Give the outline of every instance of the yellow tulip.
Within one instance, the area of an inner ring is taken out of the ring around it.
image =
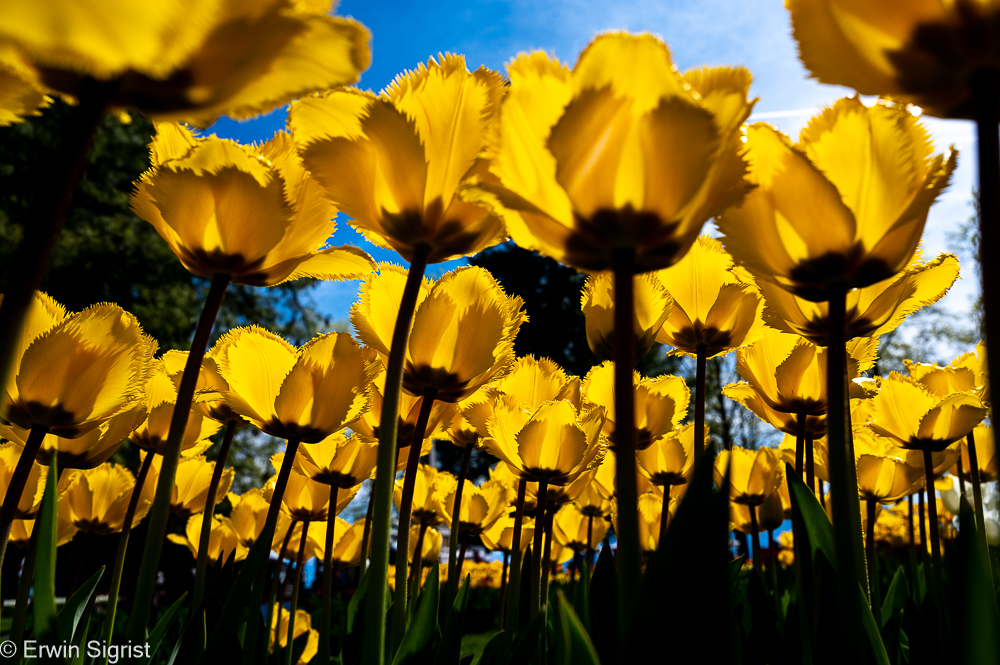
[[[672,485],[683,485],[687,483],[693,470],[694,462],[694,423],[688,423],[677,430],[656,439],[650,447],[637,452],[637,460],[641,471],[652,483],[659,486]]]
[[[209,485],[216,464],[200,455],[180,458],[175,477],[170,503],[170,511],[182,518],[204,512],[209,499],[208,494]],[[225,498],[232,484],[235,474],[234,469],[230,468],[223,471],[213,504],[217,504]],[[152,494],[159,477],[163,458],[159,455],[155,455],[145,485]]]
[[[656,341],[674,347],[680,353],[695,356],[701,352],[706,359],[756,341],[764,333],[761,313],[764,303],[751,277],[735,270],[732,258],[715,238],[702,234],[696,241],[689,252],[673,267],[658,272],[654,275],[666,289],[673,300],[674,306],[656,337]]]
[[[36,292],[24,323],[15,353],[12,369],[0,407],[0,417],[23,430],[38,428],[65,438],[75,438],[97,428],[111,417],[134,407],[144,396],[144,380],[156,345],[152,339],[144,335],[136,318],[113,304],[96,305],[74,314],[68,314],[62,306],[43,293]]]
[[[59,504],[57,515],[57,548],[71,541],[79,531],[70,518],[69,505],[64,501]],[[16,519],[13,523],[9,539],[9,543],[23,549],[28,549],[34,524],[36,523],[36,519]]]
[[[287,485],[281,500],[281,510],[296,520],[305,522],[324,521],[328,518],[328,512],[331,508],[330,503],[330,489],[328,485],[321,484],[302,474],[293,472],[289,476]],[[352,501],[361,485],[338,492],[337,502],[333,509],[337,515]],[[267,501],[271,499],[277,476],[268,481],[264,489],[264,497]],[[285,453],[277,453],[271,457],[271,463],[276,472],[280,469]]]
[[[737,448],[730,450],[723,450],[716,459],[714,471],[716,484],[722,488],[728,466],[730,479],[729,486],[729,495],[731,502],[752,506],[761,505],[767,497],[776,491],[780,482],[781,459],[777,451],[771,448],[761,448],[755,451]]]
[[[379,95],[354,89],[335,89],[320,96],[301,99],[291,106],[288,122],[306,165],[325,189],[328,197],[352,219],[352,224],[374,243],[394,248],[409,263],[435,263],[473,254],[507,238],[501,219],[485,208],[467,202],[460,192],[470,180],[488,175],[483,157],[504,90],[502,76],[483,67],[469,74],[463,56],[446,54],[399,76]]]
[[[195,413],[223,424],[230,424],[240,427],[251,424],[232,409],[221,398],[221,393],[230,389],[228,382],[221,375],[216,359],[221,349],[217,344],[205,354],[195,388],[195,395],[191,408]],[[162,358],[170,377],[178,390],[181,382],[188,354],[186,351],[171,350],[163,354]]]
[[[826,437],[821,437],[812,440],[814,463],[814,472],[816,477],[823,481],[830,482],[829,469],[829,451]],[[778,449],[784,462],[794,467],[796,463],[796,436],[786,433]]]
[[[486,270],[475,267],[463,267],[444,275],[429,287],[424,298],[417,304],[409,339],[403,373],[403,390],[413,395],[428,395],[445,402],[457,402],[471,395],[482,386],[508,373],[514,364],[513,341],[521,323],[527,319],[522,310],[523,303],[519,297],[507,297],[497,281]],[[381,354],[386,363],[403,283],[403,269],[393,264],[380,264],[380,275],[372,275],[362,284],[360,301],[351,308],[351,320],[361,340]]]
[[[250,550],[263,530],[270,502],[265,498],[263,489],[254,488],[241,495],[231,493],[227,495],[231,508],[229,516],[229,524],[239,539],[242,546]],[[291,521],[289,517],[283,513],[279,513],[277,523],[272,541],[272,549],[278,548],[286,533]]]
[[[365,519],[360,519],[352,524],[338,517],[335,525],[331,564],[335,570],[342,570],[359,564],[362,556],[362,543]],[[307,537],[305,559],[316,557],[320,562],[324,561],[328,522],[317,522],[311,524]]]
[[[442,536],[440,532],[433,528],[428,527],[425,531],[422,545],[420,558],[423,566],[432,565],[439,561],[442,543]],[[414,524],[410,530],[408,557],[408,562],[413,563],[419,534],[420,526]],[[390,575],[388,580],[393,581],[393,575]]]
[[[177,387],[170,375],[170,371],[165,360],[161,359],[153,362],[145,388],[145,403],[146,419],[128,436],[129,440],[142,450],[149,451],[161,456],[165,453],[167,440],[177,396]],[[202,449],[210,445],[208,439],[220,429],[221,423],[209,418],[196,411],[192,411],[188,417],[181,444],[181,451],[190,455],[196,449]]]
[[[871,402],[872,420],[869,427],[876,433],[894,440],[900,447],[921,450],[940,451],[967,435],[986,417],[986,409],[976,396],[958,392],[944,397],[937,396],[922,384],[912,379],[893,372],[881,382],[880,390]]]
[[[68,517],[77,529],[105,535],[121,531],[135,484],[135,478],[127,468],[112,464],[105,464],[90,470],[66,470],[60,480],[60,504],[67,503]],[[144,519],[152,501],[152,491],[146,491],[148,484],[143,489],[132,522],[132,528]]]
[[[308,93],[354,82],[370,62],[367,29],[352,20],[326,15],[331,6],[322,2],[283,2],[273,0],[248,6],[215,2],[146,4],[89,1],[42,3],[19,1],[7,4],[0,26],[0,46],[14,49],[30,67],[35,79],[58,94],[75,96],[95,81],[111,81],[110,104],[122,108],[137,108],[153,118],[194,118],[206,126],[223,114],[242,119],[262,114]]]
[[[604,497],[610,499],[616,496],[618,492],[617,483],[617,464],[615,450],[610,448],[598,467],[593,473],[593,484],[596,490]],[[641,470],[637,467],[636,474],[637,497],[645,493],[655,491],[655,487]]]
[[[601,272],[588,278],[583,287],[581,302],[581,308],[585,316],[585,330],[588,343],[593,353],[603,360],[613,360],[614,338],[614,318],[613,277],[611,272]],[[657,335],[672,310],[673,305],[671,297],[655,275],[639,275],[634,278],[634,294],[633,328],[636,359],[645,356],[657,340]]]
[[[848,292],[846,304],[846,338],[877,336],[891,332],[909,316],[921,308],[937,301],[945,295],[959,275],[959,262],[952,254],[942,254],[934,261],[919,263],[916,256],[907,269],[895,276],[865,287]],[[768,325],[782,331],[803,336],[815,344],[826,346],[827,340],[829,304],[825,302],[812,302],[797,296],[770,282],[761,281],[760,288],[766,300],[763,316]]]
[[[371,476],[376,465],[377,449],[375,444],[363,440],[357,435],[347,436],[342,432],[336,432],[318,442],[302,446],[297,453],[293,470],[319,483],[343,489],[348,489],[359,485]]]
[[[602,489],[599,484],[595,481],[596,471],[581,475],[581,479],[587,476],[591,476],[590,480],[579,494],[574,498],[573,502],[580,510],[584,515],[602,518],[609,514],[610,510],[610,498],[604,494]]]
[[[952,471],[961,454],[957,445],[952,445],[943,450],[931,452],[931,459],[933,483],[936,489],[946,491],[952,487],[952,477],[944,475]],[[909,465],[924,469],[924,456],[921,450],[907,450],[896,447],[895,451],[897,455],[903,458]]]
[[[831,293],[869,286],[898,274],[908,266],[917,248],[930,206],[947,184],[956,164],[955,152],[933,156],[929,135],[908,111],[883,102],[867,108],[856,98],[842,99],[811,120],[796,145],[774,128],[760,123],[748,128],[746,139],[749,178],[756,186],[740,204],[725,211],[718,220],[725,246],[759,281],[770,281],[808,301],[826,301]]]
[[[785,518],[782,507],[782,499],[777,491],[766,498],[762,504],[754,506],[730,502],[729,507],[730,530],[735,530],[752,536],[762,531],[770,531],[781,526]],[[750,515],[751,510],[755,511],[754,520]]]
[[[30,67],[19,54],[10,49],[0,48],[0,126],[5,126],[23,121],[25,116],[40,115],[40,110],[48,105],[51,101],[30,71]]]
[[[296,609],[294,621],[292,628],[292,637],[293,645],[288,645],[288,631],[290,616],[289,610],[281,611],[281,604],[278,604],[272,613],[271,634],[277,635],[278,639],[271,643],[271,652],[278,648],[294,648],[294,642],[305,634],[306,638],[305,647],[300,655],[296,665],[304,665],[312,660],[318,651],[319,641],[319,632],[312,627],[310,614],[304,610]]]
[[[608,528],[608,523],[603,519],[590,520],[575,504],[566,504],[558,509],[553,518],[553,537],[556,543],[569,548],[576,553],[588,552],[595,550],[604,538]]]
[[[281,531],[276,528],[271,550],[279,557],[279,560],[289,558],[294,559],[300,545],[305,523],[300,521],[294,520],[282,513],[281,516],[285,518],[283,527]],[[310,525],[322,522],[311,522]]]
[[[976,454],[980,481],[982,483],[996,481],[998,477],[994,432],[992,425],[978,424],[974,430]],[[960,441],[958,445],[960,451],[963,474],[968,480],[971,468],[968,446],[965,441]]]
[[[639,544],[642,555],[649,556],[658,549],[661,530],[661,519],[663,503],[661,498],[649,493],[645,493],[638,496],[639,524]],[[671,518],[678,504],[677,499],[672,499],[668,508]]]
[[[34,519],[40,508],[46,484],[47,473],[39,463],[33,462],[16,507],[15,519]],[[21,454],[23,447],[11,441],[0,442],[0,494],[6,495],[7,490]]]
[[[137,215],[153,225],[189,272],[207,278],[226,274],[233,283],[269,286],[304,277],[327,279],[359,279],[372,270],[375,265],[365,252],[349,246],[322,249],[335,229],[336,208],[324,199],[318,185],[302,167],[290,136],[280,132],[261,146],[246,146],[212,136],[200,139],[184,126],[161,124],[151,146],[152,167],[137,183],[130,202]]]
[[[547,505],[551,507],[557,507],[564,504],[576,502],[594,483],[594,478],[596,474],[596,469],[591,469],[583,472],[573,481],[565,485],[548,484],[545,491]],[[526,483],[526,511],[529,504],[534,510],[538,497],[539,483]],[[609,450],[604,456],[604,460],[614,456]]]
[[[908,375],[938,397],[944,397],[956,393],[968,393],[976,395],[981,389],[984,375],[978,371],[975,354],[970,352],[960,356],[947,366],[925,363],[918,363],[908,360],[904,360]]]
[[[604,423],[604,408],[598,407],[581,414],[566,400],[546,402],[533,412],[522,408],[516,398],[502,394],[497,400],[487,424],[490,437],[484,442],[485,449],[506,463],[512,473],[524,480],[545,482],[555,485],[569,485],[586,470],[595,467],[604,455],[604,446],[601,442],[601,430]]]
[[[373,350],[363,348],[346,333],[330,333],[317,336],[299,348],[256,326],[231,330],[216,343],[221,347],[218,357],[219,370],[230,386],[220,394],[232,409],[249,420],[264,432],[285,439],[294,438],[306,443],[318,442],[355,420],[368,409],[371,400],[369,387],[381,368]]]
[[[235,561],[242,561],[248,555],[248,549],[241,541],[227,518],[214,515],[211,528],[207,560],[211,565],[217,562],[226,562],[235,551]],[[194,514],[187,518],[184,535],[168,534],[169,541],[188,548],[194,558],[198,559],[198,548],[204,515],[200,514]]]
[[[996,27],[1000,13],[993,2],[970,2],[854,3],[843,0],[785,0],[791,12],[793,33],[799,45],[800,57],[813,76],[823,82],[851,87],[864,94],[891,95],[916,104],[929,114],[942,117],[975,119],[971,90],[978,71],[997,71],[1000,64],[995,48],[1000,38]]]
[[[686,415],[690,398],[690,392],[683,378],[670,375],[646,379],[634,371],[636,450],[648,448],[654,441],[672,431]],[[614,446],[615,438],[615,419],[617,415],[615,402],[614,363],[607,361],[589,371],[583,382],[582,390],[586,399],[605,408],[606,418],[604,425],[604,433],[608,437],[609,445]]]
[[[482,448],[480,431],[485,431],[485,424],[492,409],[492,401],[488,392],[491,388],[483,387],[467,398],[451,406],[452,413],[449,424],[445,432],[447,439],[457,447],[466,450],[470,448],[477,449]]]
[[[410,395],[401,391],[399,414],[397,418],[397,446],[399,450],[397,472],[405,468],[409,447],[413,440],[417,422],[424,398]],[[382,410],[385,372],[381,372],[372,385],[372,396],[371,407],[356,420],[348,424],[353,433],[366,442],[376,444],[379,440],[380,422]],[[430,412],[421,449],[421,457],[429,453],[432,440],[444,436],[454,414],[453,405],[443,402],[435,401]]]
[[[477,488],[470,480],[465,480],[457,523],[455,519],[456,515],[455,506],[457,483],[448,492],[443,499],[441,504],[444,511],[444,520],[451,528],[477,536],[490,529],[498,519],[508,512],[508,489],[503,483],[496,481],[487,481]]]
[[[923,459],[914,460],[898,456],[893,451],[903,452],[889,441],[876,435],[869,428],[856,428],[854,432],[854,442],[856,458],[859,495],[861,499],[875,501],[885,504],[891,504],[923,487],[924,479]]]
[[[500,184],[484,179],[476,187],[480,199],[502,205],[509,233],[517,244],[588,272],[612,269],[612,256],[620,249],[632,253],[635,272],[658,270],[676,263],[694,242],[704,222],[740,198],[746,189],[740,127],[754,105],[746,100],[751,77],[747,70],[723,68],[692,70],[682,75],[675,69],[666,45],[652,35],[601,34],[582,52],[572,71],[540,52],[519,55],[507,68],[511,84],[502,104],[498,137],[490,167]]]
[[[429,465],[418,465],[414,483],[414,488],[412,501],[411,520],[416,523],[437,526],[450,522],[450,517],[447,513],[444,502],[457,484],[454,476],[448,472],[440,471]],[[398,511],[403,491],[403,480],[395,481],[393,492],[393,501]]]
[[[506,554],[512,554],[514,530],[514,517],[503,513],[490,528],[481,533],[480,537],[487,549],[494,551],[500,551]],[[521,526],[521,533],[520,546],[522,554],[530,544],[534,534],[534,521],[528,517],[524,517]]]

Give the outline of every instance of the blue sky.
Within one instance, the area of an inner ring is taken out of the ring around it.
[[[504,64],[520,51],[541,49],[570,64],[595,34],[611,30],[655,33],[668,42],[676,65],[682,70],[703,65],[744,65],[755,75],[750,94],[760,97],[751,120],[767,121],[794,136],[814,112],[851,91],[811,81],[799,61],[787,13],[780,0],[640,0],[627,3],[610,3],[591,0],[483,0],[463,2],[444,0],[432,3],[369,0],[344,0],[336,13],[361,21],[372,33],[373,64],[362,76],[359,86],[379,91],[397,74],[441,51],[465,54],[470,70],[482,65],[502,71]],[[951,187],[932,210],[925,235],[925,255],[929,257],[946,250],[945,231],[971,217],[975,145],[973,124],[967,122],[926,119],[939,151],[953,144],[960,150],[959,165]],[[244,124],[224,119],[211,129],[218,135],[246,142],[266,139],[284,126],[286,112],[282,109]],[[321,283],[314,292],[320,310],[335,319],[346,319],[347,310],[357,293],[357,283]],[[966,311],[977,289],[971,270],[944,301],[957,312]],[[370,251],[377,260],[400,261],[394,253],[373,248],[343,222],[333,239],[335,244],[354,243]],[[430,272],[434,277],[452,266],[443,265]]]

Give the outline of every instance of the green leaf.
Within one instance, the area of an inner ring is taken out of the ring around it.
[[[369,583],[369,575],[365,574],[361,579],[357,588],[348,605],[342,644],[341,659],[344,665],[353,665],[360,661],[363,644],[364,620],[364,610],[366,594]]]
[[[743,554],[733,560],[729,563],[729,579],[730,589],[734,588],[736,584],[747,558],[745,554]]]
[[[541,636],[546,624],[546,612],[537,612],[518,633],[509,655],[505,661],[506,665],[523,665],[534,659],[538,649]]]
[[[502,630],[494,634],[487,643],[478,657],[474,659],[471,665],[499,665],[503,660],[504,652],[510,637]]]
[[[889,623],[893,616],[905,609],[907,600],[910,595],[910,589],[906,579],[906,575],[903,567],[899,566],[887,591],[881,607],[881,621],[883,626]]]
[[[166,632],[175,619],[177,614],[187,597],[187,592],[184,592],[165,612],[148,636],[146,642],[149,646],[149,650],[150,658],[141,661],[141,665],[147,665],[155,655]]]
[[[822,552],[830,563],[836,560],[835,555],[832,528],[826,512],[813,494],[800,479],[791,466],[786,464],[786,472],[793,512],[793,524],[797,524],[795,530],[796,550],[808,552],[810,562],[815,562],[817,552]]]
[[[967,501],[962,498],[960,510],[960,529],[958,539],[958,552],[960,562],[956,569],[956,587],[958,596],[956,630],[956,641],[959,653],[958,663],[1000,663],[1000,618],[994,596],[991,576],[981,543],[977,541],[975,516]]]
[[[454,602],[447,615],[440,643],[434,661],[435,665],[458,665],[461,656],[464,619],[468,601],[469,594],[470,576],[467,575],[463,581]]]
[[[35,583],[33,591],[34,613],[34,635],[39,644],[60,644],[60,633],[56,610],[55,589],[56,550],[57,546],[58,476],[55,459],[48,468],[47,481],[39,518],[34,527],[40,529],[36,553]]]
[[[59,627],[59,633],[64,639],[73,641],[80,619],[88,608],[88,604],[105,569],[103,566],[80,587],[67,601],[57,616]]]
[[[589,583],[588,585],[589,571],[589,564],[587,560],[586,554],[584,554],[581,574],[581,578],[575,585],[573,596],[573,600],[574,610],[588,635],[591,631],[590,614]]]
[[[591,578],[589,591],[590,603],[590,619],[591,627],[590,634],[603,663],[613,663],[617,661],[618,629],[618,579],[615,561],[609,546],[602,546]]]
[[[417,607],[412,619],[404,635],[398,651],[392,661],[393,665],[403,665],[411,663],[425,663],[429,660],[432,643],[437,623],[437,617],[439,593],[439,566],[434,565],[427,577],[423,589],[417,601]]]
[[[863,634],[868,643],[868,648],[876,665],[891,665],[879,631],[879,627],[869,606],[867,596],[863,589],[858,584],[855,599],[855,610],[860,617]]]
[[[581,622],[560,589],[556,594],[556,609],[554,647],[554,660],[551,661],[552,665],[601,665],[598,655]]]

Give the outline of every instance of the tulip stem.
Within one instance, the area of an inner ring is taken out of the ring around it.
[[[778,612],[777,616],[781,616],[781,604],[778,592],[777,573],[776,567],[778,562],[777,555],[777,551],[773,529],[767,529],[770,561],[768,563],[769,576],[770,580],[773,598]]]
[[[419,244],[415,246],[394,327],[386,373],[377,452],[376,478],[373,489],[374,509],[372,524],[372,547],[370,571],[375,582],[369,584],[366,601],[365,634],[362,660],[369,665],[382,665],[385,659],[386,613],[385,609],[391,522],[392,498],[397,458],[396,452],[399,406],[403,369],[410,330],[430,249],[427,245]],[[401,559],[406,560],[405,550]]]
[[[705,428],[705,399],[707,364],[707,348],[705,344],[698,344],[696,348],[696,386],[694,428],[694,456],[695,464],[700,460],[704,452]]]
[[[805,446],[805,433],[806,415],[802,412],[796,413],[796,440],[795,463],[795,470],[800,478],[803,472],[803,458]]]
[[[518,628],[518,610],[522,556],[521,542],[527,481],[519,479],[515,504],[514,529],[512,536],[510,578],[509,586],[510,590],[506,608],[504,624],[512,640]]]
[[[410,587],[409,596],[414,599],[416,598],[421,586],[421,582],[423,561],[422,553],[426,532],[428,525],[425,521],[421,521],[418,533],[418,537],[414,549],[414,564],[410,572],[410,579],[409,583]]]
[[[212,280],[188,355],[171,418],[169,433],[165,447],[153,502],[149,514],[148,529],[135,591],[133,611],[128,624],[128,637],[135,642],[140,642],[145,639],[151,606],[156,584],[160,553],[167,529],[167,521],[183,439],[204,355],[224,296],[230,281],[229,275],[215,275]]]
[[[507,575],[509,567],[510,552],[505,551],[503,554],[503,563],[501,579],[500,594],[500,629],[503,630],[504,626],[505,606],[507,583]]]
[[[36,458],[47,433],[47,428],[36,426],[31,428],[26,441],[7,487],[0,510],[0,568],[2,566],[13,523],[16,518],[22,495]]]
[[[970,432],[967,436],[967,446],[969,458],[969,471],[973,492],[975,513],[977,522],[977,543],[984,553],[987,561],[989,561],[989,550],[985,532],[985,520],[977,451],[974,432]],[[964,497],[964,485],[961,492]],[[961,463],[961,455],[958,462]]]
[[[468,545],[469,538],[470,534],[468,530],[464,530],[461,535],[461,545],[460,552],[457,564],[457,575],[461,576]]]
[[[934,494],[934,468],[932,452],[929,448],[925,448],[923,452],[925,469],[926,485],[928,496],[927,506],[929,514],[929,525],[932,560],[932,591],[940,612],[945,613],[946,609],[943,603],[944,599],[941,575],[941,555],[936,498]]]
[[[286,634],[285,657],[284,661],[286,665],[292,665],[293,645],[295,622],[304,555],[307,542],[307,535],[311,522],[304,521],[296,559],[295,574],[293,582],[293,588],[289,616],[288,626]],[[335,505],[331,505],[330,510],[335,513]]]
[[[804,439],[805,454],[806,460],[806,468],[807,486],[815,495],[817,492],[815,481],[814,443],[812,435],[806,435]]]
[[[911,574],[912,579],[910,581],[914,589],[918,589],[918,582],[916,578],[917,570],[916,544],[915,540],[914,523],[914,510],[913,495],[911,494],[906,497],[908,505],[908,531],[909,551],[908,555],[912,569]]]
[[[435,393],[429,390],[423,396],[408,454],[399,508],[397,539],[397,559],[395,571],[395,589],[393,609],[393,644],[396,649],[402,639],[406,629],[407,607],[407,557],[409,541],[409,530],[415,484],[422,444],[433,405]]]
[[[196,570],[192,600],[192,608],[197,608],[204,595],[204,589],[207,572],[207,552],[209,548],[211,530],[216,504],[217,494],[235,432],[238,425],[238,421],[230,421],[227,426],[208,489],[200,534]]]
[[[148,453],[143,460],[139,469],[127,509],[120,534],[108,596],[108,605],[103,632],[104,644],[111,644],[121,581],[131,528],[142,490],[154,457],[154,453]],[[107,665],[110,655],[105,655],[103,663]]]
[[[14,360],[14,356],[28,310],[45,274],[76,188],[80,180],[92,140],[109,101],[121,80],[100,81],[91,77],[85,77],[78,95],[79,102],[71,111],[69,121],[60,131],[62,139],[55,152],[46,159],[46,177],[38,179],[42,189],[35,194],[31,207],[24,217],[23,236],[6,267],[7,291],[0,305],[0,385],[6,385]]]
[[[829,474],[831,485],[830,494],[838,584],[838,596],[847,634],[848,656],[853,656],[860,643],[862,632],[859,615],[847,608],[854,607],[859,589],[864,592],[868,587],[860,517],[860,503],[857,487],[857,475],[847,400],[846,304],[847,287],[831,287],[829,291],[828,324],[827,374]]]
[[[594,514],[588,514],[587,540],[587,544],[585,558],[588,564],[594,550],[592,546],[593,524]],[[589,576],[586,581],[589,585]]]
[[[959,455],[956,462],[957,473],[960,487],[960,493],[963,497],[966,493],[965,472],[963,467],[962,456]],[[973,436],[971,432],[968,437],[969,439]]]
[[[269,651],[278,649],[278,640],[276,639],[272,642],[272,632],[270,627],[273,619],[277,596],[277,586],[280,580],[281,567],[283,562],[294,531],[295,520],[293,518],[290,523],[282,542],[270,581],[268,596],[270,600],[268,607],[266,619],[266,627],[268,631],[268,647]],[[278,633],[276,627],[273,633],[275,639]],[[280,612],[278,623],[280,626]]]
[[[921,562],[924,560],[927,547],[926,520],[925,513],[925,491],[922,487],[919,493],[918,510],[919,530],[920,542],[921,546],[918,552],[918,557]]]
[[[324,546],[322,600],[322,609],[320,639],[318,654],[320,663],[327,664],[331,660],[332,598],[333,579],[335,574],[332,566],[335,535],[339,487],[331,484],[329,492],[329,505]],[[364,557],[364,552],[362,552],[362,560]]]
[[[874,603],[875,596],[874,591],[874,582],[876,574],[875,561],[875,555],[874,526],[876,518],[877,501],[868,497],[866,500],[866,516],[867,520],[866,529],[866,555],[868,571],[869,585],[868,589],[869,597],[869,604]],[[873,610],[880,609],[873,606]]]
[[[763,579],[762,566],[762,554],[760,546],[758,522],[756,512],[756,506],[750,505],[749,508],[751,527],[752,551],[752,561],[753,571]]]
[[[287,440],[281,467],[277,477],[263,528],[259,537],[268,543],[272,543],[275,529],[288,480],[293,468],[297,450],[300,443],[299,439],[292,438]],[[267,565],[260,565],[253,585],[249,607],[257,609],[261,608],[267,583]],[[244,665],[254,657],[254,650],[252,645],[256,645],[256,633],[258,621],[252,620],[247,622],[246,632],[243,643],[252,646],[244,651]],[[289,528],[294,528],[294,521]]]
[[[640,555],[638,539],[638,513],[636,471],[636,441],[633,373],[634,369],[634,253],[630,250],[619,249],[613,252],[615,344],[614,372],[615,420],[614,442],[616,458],[616,479],[619,507],[617,527],[618,548],[617,565],[620,578],[619,591],[619,646],[624,649],[630,625],[630,609],[636,606],[640,576]],[[696,461],[698,451],[704,443],[695,432]]]
[[[448,593],[446,598],[449,606],[454,601],[458,587],[458,576],[456,572],[456,550],[458,543],[458,528],[451,528],[449,539]],[[462,461],[459,475],[458,475],[453,508],[452,507],[453,523],[457,523],[461,513],[462,499],[465,479],[467,475],[471,456],[472,445],[466,445],[463,451]]]
[[[672,487],[670,483],[666,483],[663,488],[663,492],[659,531],[658,545],[664,542],[665,536],[667,530],[669,517],[669,508],[671,489]]]
[[[543,608],[547,607],[548,597],[548,592],[550,573],[552,567],[551,560],[551,554],[553,522],[554,514],[557,508],[554,504],[546,510],[545,525],[545,541],[544,543],[542,583],[540,593]]]
[[[540,584],[544,534],[545,528],[545,513],[547,498],[548,480],[539,480],[536,499],[536,513],[534,530],[531,577],[529,588],[531,606],[533,616],[539,612],[541,607],[541,588]]]
[[[360,560],[360,566],[358,584],[365,573],[367,569],[371,528],[372,518],[374,503],[374,491],[375,489],[374,482],[369,484],[369,494],[363,531],[362,544],[362,550]]]
[[[10,632],[10,638],[14,644],[21,644],[24,633],[28,606],[35,568],[38,534],[39,530],[33,526],[20,576],[15,605],[15,609]]]

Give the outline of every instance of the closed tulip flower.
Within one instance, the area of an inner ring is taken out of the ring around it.
[[[924,484],[924,472],[922,460],[907,459],[904,451],[895,446],[889,441],[865,428],[857,428],[854,434],[858,473],[858,487],[861,498],[887,504],[893,503],[899,499],[918,490]]]
[[[170,511],[182,518],[204,512],[208,501],[209,484],[215,465],[199,455],[181,458],[178,465],[170,505]],[[232,484],[235,475],[235,471],[231,468],[224,470],[213,501],[213,506],[225,498]],[[146,480],[146,486],[150,487],[150,495],[159,478],[162,459],[158,454],[153,460],[151,468]]]
[[[136,214],[154,226],[190,273],[208,278],[226,274],[232,283],[268,286],[303,277],[326,279],[358,279],[375,267],[368,255],[354,247],[323,248],[335,229],[336,208],[324,199],[318,186],[303,168],[290,137],[280,132],[261,146],[246,146],[212,136],[199,138],[182,125],[160,125],[151,147],[152,168],[138,181],[131,202]]]
[[[637,372],[633,374],[636,434],[636,451],[645,450],[658,438],[672,431],[686,415],[690,398],[690,392],[685,381],[679,377],[668,375],[652,378],[643,378]],[[614,380],[614,364],[608,361],[590,371],[584,380],[582,390],[586,399],[605,408],[607,417],[603,428],[611,446],[615,445],[615,422],[618,417],[616,403],[616,388]]]
[[[31,466],[15,509],[14,516],[17,520],[33,519],[38,513],[44,493],[47,475],[40,464],[33,462]],[[0,442],[0,487],[5,494],[22,453],[22,446],[10,441]]]
[[[508,508],[507,495],[508,490],[503,484],[496,481],[488,481],[477,487],[466,479],[461,500],[461,509],[456,513],[455,504],[457,484],[447,494],[442,502],[445,522],[460,532],[478,536],[490,529],[501,516],[507,513]]]
[[[337,432],[316,443],[302,447],[295,458],[295,470],[317,482],[342,489],[348,489],[359,485],[371,476],[376,464],[376,444],[364,441],[357,434],[348,437],[342,432]]]
[[[637,452],[637,459],[641,470],[654,484],[662,487],[686,484],[693,470],[694,460],[694,425],[689,423],[670,433],[657,439],[649,448]]]
[[[612,273],[602,272],[589,277],[583,287],[581,305],[586,324],[585,329],[588,344],[593,352],[602,360],[613,360],[614,338],[614,306]],[[636,358],[644,358],[657,340],[657,334],[672,311],[672,298],[655,275],[639,275],[634,278],[635,302],[633,314],[633,336]]]
[[[341,570],[358,565],[362,557],[362,544],[365,519],[358,520],[352,524],[338,517],[336,520],[330,558],[326,560],[326,548],[328,523],[318,523],[311,525],[307,538],[307,548],[305,558],[314,557],[329,564],[332,570]]]
[[[420,560],[423,566],[433,565],[437,563],[440,557],[442,542],[442,536],[440,532],[433,528],[427,528],[425,532],[420,552]],[[415,554],[419,539],[418,536],[419,526],[415,525],[411,528],[411,538],[409,539],[408,560],[412,563],[415,559]]]
[[[444,504],[448,496],[453,492],[456,485],[455,477],[448,472],[440,471],[429,465],[418,465],[415,478],[410,519],[417,524],[436,526],[450,522],[450,518]],[[393,494],[393,501],[398,509],[403,494],[403,482],[396,481]]]
[[[312,660],[316,656],[319,646],[319,632],[312,627],[311,617],[309,613],[300,609],[294,610],[294,621],[290,627],[290,612],[286,611],[282,612],[279,605],[276,611],[272,612],[272,618],[271,633],[279,636],[270,646],[272,652],[278,649],[294,648],[295,641],[306,635],[305,645],[295,665],[304,665]],[[289,646],[289,633],[292,642]]]
[[[780,457],[776,450],[769,448],[761,448],[755,451],[738,448],[724,450],[719,454],[715,466],[715,482],[721,488],[727,468],[730,476],[729,485],[730,500],[735,503],[753,506],[759,505],[776,490],[780,481]]]
[[[483,67],[469,73],[463,56],[446,54],[399,76],[379,95],[352,89],[336,89],[319,96],[299,100],[290,109],[288,122],[306,165],[325,189],[328,197],[352,219],[352,224],[375,243],[392,247],[408,262],[434,263],[473,254],[506,238],[502,220],[487,209],[467,202],[461,194],[464,184],[488,173],[483,157],[504,90],[502,76]]]
[[[300,473],[292,472],[289,477],[287,486],[281,500],[281,509],[295,520],[306,522],[325,521],[328,517],[328,511],[332,509],[337,515],[352,501],[357,492],[358,486],[339,493],[337,503],[331,507],[329,486],[319,483]],[[270,458],[272,465],[276,471],[280,469],[285,453],[277,453]],[[271,501],[275,478],[271,478],[265,487],[264,498]]]
[[[639,520],[639,544],[642,555],[649,558],[658,548],[661,537],[663,533],[661,526],[663,522],[661,518],[663,506],[661,498],[649,493],[643,493],[638,498]],[[675,498],[670,504],[668,509],[671,514],[675,511],[678,503]]]
[[[68,505],[68,516],[74,526],[81,530],[106,535],[120,531],[126,518],[127,509],[135,483],[135,478],[125,467],[112,464],[106,464],[93,469],[78,471],[68,471],[61,475],[60,502]],[[152,499],[152,491],[147,491],[145,485],[131,524],[132,528],[142,521],[149,509]]]
[[[998,480],[998,474],[994,433],[992,425],[979,424],[974,430],[975,444],[979,481],[984,483]],[[961,454],[961,467],[963,475],[968,476],[973,467],[970,456],[970,448],[966,442],[959,442],[959,446]]]
[[[235,552],[235,561],[241,561],[247,557],[248,549],[242,543],[226,517],[213,516],[207,557],[207,561],[211,564],[228,561],[230,556]],[[199,540],[204,516],[200,514],[194,514],[187,518],[184,535],[168,534],[169,541],[188,548],[194,558],[198,558],[198,552]]]

